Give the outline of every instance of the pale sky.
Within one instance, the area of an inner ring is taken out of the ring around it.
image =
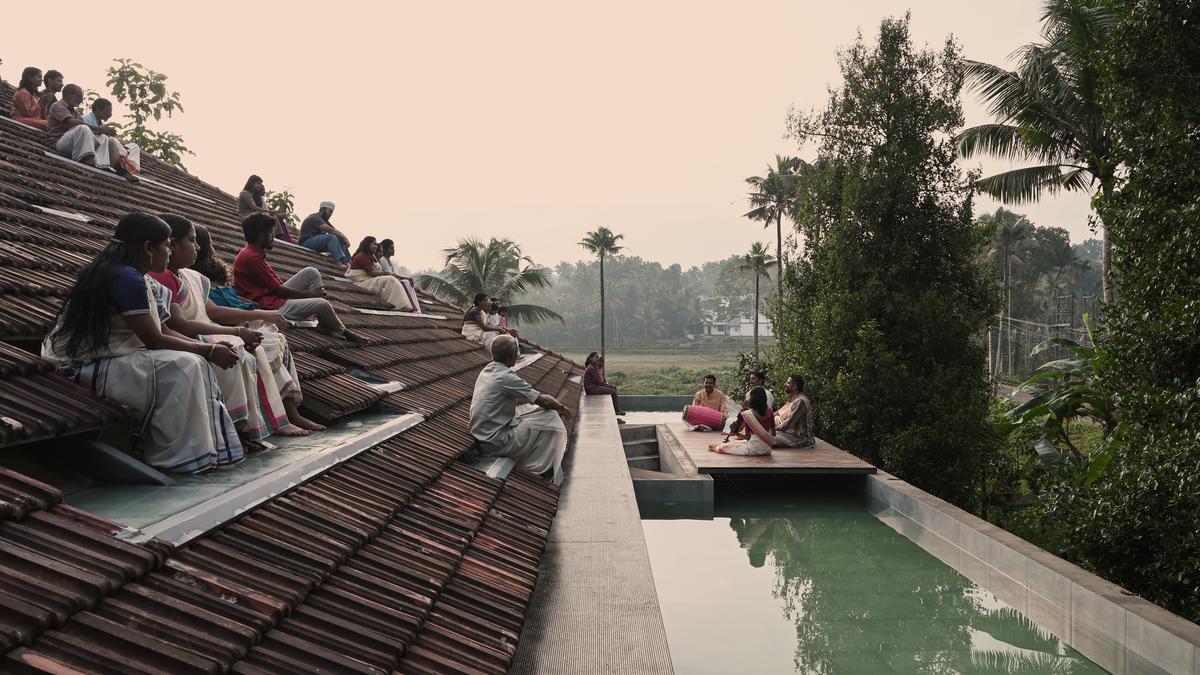
[[[131,57],[167,75],[187,110],[163,127],[181,133],[196,155],[184,161],[195,175],[235,195],[252,172],[262,175],[269,189],[292,189],[302,218],[326,198],[339,204],[332,221],[355,240],[367,234],[397,239],[398,258],[411,269],[440,266],[440,251],[462,237],[509,237],[542,265],[585,257],[577,241],[601,224],[624,235],[628,254],[685,267],[743,252],[756,240],[774,242],[774,234],[745,219],[745,176],[763,173],[776,152],[813,158],[815,147],[800,149],[783,137],[788,106],[805,110],[825,104],[827,86],[840,84],[835,51],[851,43],[859,29],[873,39],[881,18],[911,9],[914,42],[938,47],[953,32],[968,57],[997,63],[1038,35],[1041,0],[977,3],[958,0],[813,2],[755,1],[738,2],[664,1],[449,3],[269,2],[145,3],[104,6],[68,0],[55,4],[57,17],[92,15],[94,20],[64,20],[48,32],[45,6],[25,2],[6,7],[1,76],[15,84],[25,64],[63,71],[68,81],[101,91],[112,57]],[[1087,238],[1088,196],[1075,193],[1019,209],[1039,225],[1066,227],[1076,242]],[[965,96],[968,124],[988,121],[973,95]],[[985,173],[1004,169],[1002,162],[984,161]],[[981,198],[977,213],[997,205]]]

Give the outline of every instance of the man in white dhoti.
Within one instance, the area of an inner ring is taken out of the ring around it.
[[[512,370],[519,357],[518,340],[506,335],[498,335],[491,343],[492,362],[482,370],[475,384],[470,413],[470,432],[478,441],[480,455],[486,457],[508,457],[527,470],[541,474],[549,474],[555,484],[561,484],[563,478],[561,465],[567,442],[567,432],[560,415],[569,420],[572,413],[554,397],[538,392]]]
[[[77,107],[83,100],[83,91],[78,85],[70,84],[63,88],[63,100],[53,103],[50,107],[47,124],[47,138],[58,154],[79,162],[100,168],[111,169],[127,179],[136,181],[128,151],[115,137],[115,130],[108,126],[91,126],[78,114]]]
[[[113,114],[112,102],[107,99],[99,98],[91,104],[91,111],[83,116],[85,124],[93,128],[106,127]],[[134,143],[124,143],[124,147],[129,170],[135,173],[140,172],[140,147]]]

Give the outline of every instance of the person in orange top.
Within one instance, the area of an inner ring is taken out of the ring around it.
[[[43,113],[40,105],[38,89],[42,85],[43,78],[41,70],[35,67],[26,67],[22,72],[18,90],[12,100],[10,116],[16,121],[43,130],[47,129],[47,116]]]
[[[709,374],[704,377],[703,382],[703,388],[696,393],[693,399],[692,405],[706,407],[724,414],[727,400],[727,396],[716,387],[716,375]]]

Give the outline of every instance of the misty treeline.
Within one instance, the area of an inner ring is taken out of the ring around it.
[[[618,255],[607,259],[605,264],[607,317],[606,324],[608,349],[635,348],[660,341],[686,338],[688,325],[705,320],[723,321],[750,314],[753,310],[753,274],[732,270],[738,261],[738,256],[685,269],[679,263],[667,266],[635,256]],[[599,347],[599,273],[597,260],[571,263],[562,261],[555,268],[552,288],[534,290],[520,300],[553,308],[565,318],[565,323],[547,322],[521,327],[522,334],[541,344],[558,349],[590,349]]]

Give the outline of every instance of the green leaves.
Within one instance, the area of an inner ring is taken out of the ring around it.
[[[486,293],[501,300],[506,306],[508,319],[514,323],[554,320],[564,321],[559,314],[547,308],[531,304],[514,305],[514,301],[535,289],[548,288],[551,283],[551,273],[549,269],[536,264],[528,257],[522,255],[520,247],[512,240],[491,238],[487,243],[474,239],[461,240],[456,246],[444,250],[445,266],[441,273],[418,275],[415,279],[416,286],[453,305],[464,308],[472,305],[475,293]]]
[[[129,59],[118,58],[108,70],[106,84],[116,101],[125,105],[132,120],[121,127],[129,140],[135,143],[145,152],[155,156],[166,163],[183,169],[182,158],[184,154],[194,155],[180,135],[149,128],[148,123],[152,118],[155,122],[161,121],[164,114],[169,118],[177,111],[183,112],[180,95],[166,88],[166,76]]]

